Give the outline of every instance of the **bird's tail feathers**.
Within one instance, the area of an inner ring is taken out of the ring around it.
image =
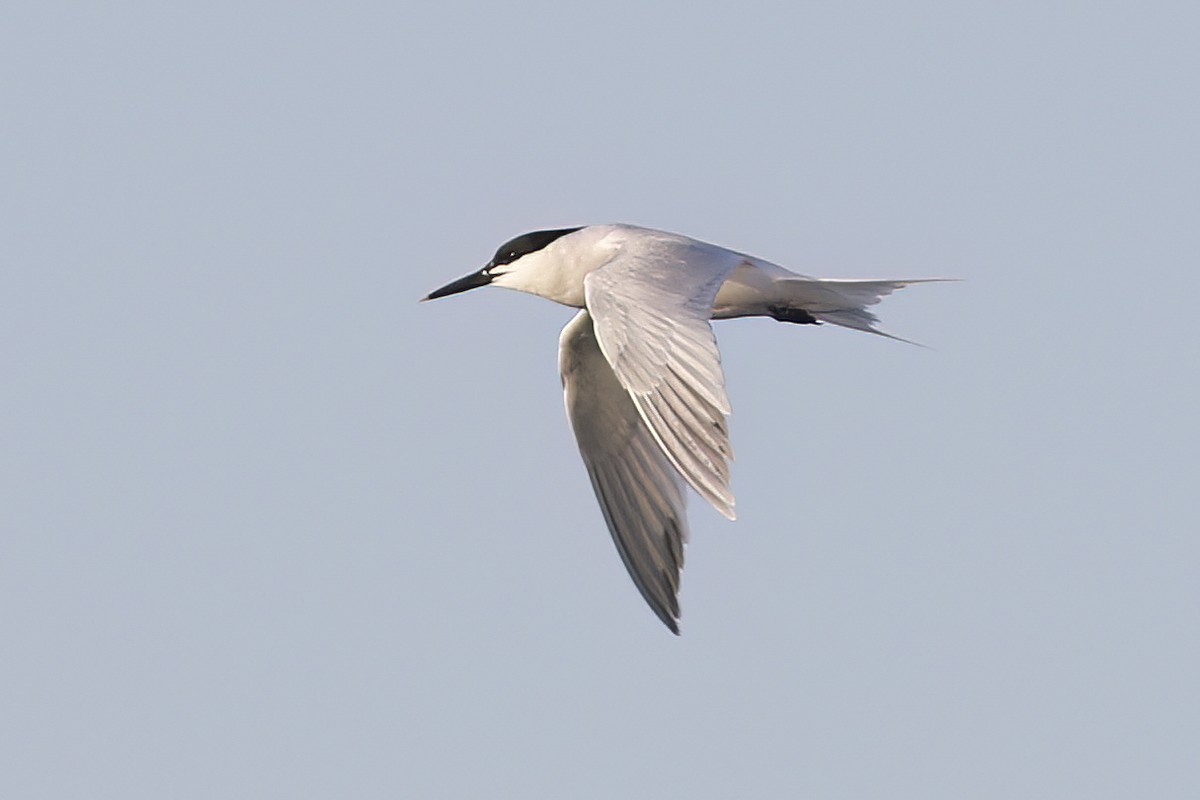
[[[878,318],[868,307],[877,303],[884,297],[911,284],[950,281],[955,279],[934,278],[897,280],[827,279],[803,277],[788,277],[779,281],[785,286],[788,304],[803,310],[819,321],[878,335],[912,344],[916,343],[888,333],[877,328]]]

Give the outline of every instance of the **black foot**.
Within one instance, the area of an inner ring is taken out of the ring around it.
[[[819,324],[819,321],[806,311],[802,309],[777,306],[772,306],[767,309],[773,318],[779,321],[800,324]]]

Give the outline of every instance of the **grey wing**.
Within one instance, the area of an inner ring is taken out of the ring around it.
[[[729,461],[732,457],[726,421],[730,408],[725,391],[719,352],[710,325],[713,302],[719,287],[742,259],[741,255],[696,242],[682,243],[668,240],[644,242],[642,247],[625,249],[605,266],[590,273],[585,280],[585,300],[594,322],[598,344],[667,458],[695,490],[723,514],[732,520],[734,500],[729,484]]]
[[[590,314],[584,309],[562,330],[559,357],[567,413],[589,476],[617,550],[637,588],[660,620],[675,633],[679,632],[677,622],[680,612],[677,597],[687,531],[683,482],[654,439],[630,397],[617,378],[598,345]]]

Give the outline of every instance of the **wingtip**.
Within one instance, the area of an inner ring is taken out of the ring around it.
[[[730,495],[726,497],[715,496],[713,497],[705,497],[716,511],[730,521],[735,521],[737,517],[734,498]]]
[[[666,609],[660,609],[651,604],[651,608],[657,618],[670,632],[676,636],[681,636],[678,618],[672,612]]]

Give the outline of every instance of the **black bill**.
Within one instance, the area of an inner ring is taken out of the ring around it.
[[[493,278],[487,271],[486,267],[479,271],[465,276],[429,293],[426,297],[422,298],[422,302],[460,293],[465,291],[487,285],[492,282]]]

